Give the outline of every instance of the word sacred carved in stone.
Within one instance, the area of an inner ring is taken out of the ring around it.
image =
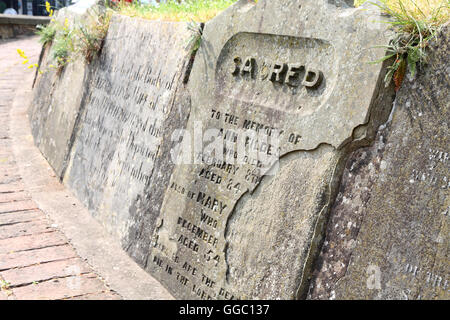
[[[257,66],[259,65],[254,57],[247,57],[243,62],[240,56],[233,59],[234,65],[232,72],[232,75],[236,76],[240,75],[249,77],[255,79],[258,70],[260,71],[261,79],[288,85],[292,87],[298,87],[300,84],[310,89],[317,89],[323,81],[323,73],[319,70],[305,66],[299,63],[280,63],[278,62],[272,63],[270,68],[268,68],[267,63],[263,63],[261,69],[257,70]]]

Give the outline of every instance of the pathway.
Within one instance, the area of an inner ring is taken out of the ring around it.
[[[31,86],[29,74],[35,72],[22,64],[23,59],[17,54],[17,49],[23,50],[32,64],[37,62],[41,48],[36,37],[22,37],[17,39],[0,42],[0,287],[0,300],[28,299],[121,299],[120,295],[111,290],[108,286],[77,253],[63,233],[59,230],[57,225],[38,206],[31,196],[19,172],[13,150],[10,126],[11,109],[18,89],[24,86]]]

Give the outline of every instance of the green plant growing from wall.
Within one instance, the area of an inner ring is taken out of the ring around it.
[[[192,21],[187,24],[187,28],[191,33],[191,35],[188,41],[186,48],[186,50],[188,50],[191,55],[195,53],[200,47],[202,42],[203,31],[203,27],[202,24]]]
[[[83,58],[88,63],[92,62],[93,58],[98,55],[101,49],[108,30],[113,11],[109,9],[98,9],[92,9],[86,18],[76,26],[74,23],[70,25],[67,17],[63,23],[53,18],[48,25],[39,27],[37,33],[40,37],[40,41],[43,46],[51,45],[51,55],[55,62],[56,66],[50,63],[49,68],[56,68],[59,75],[65,66],[72,60]],[[41,74],[47,70],[39,70]]]
[[[57,27],[55,23],[53,22],[52,22],[48,24],[44,26],[45,25],[38,25],[37,27],[38,31],[36,32],[40,37],[39,41],[44,47],[52,43],[55,37],[57,31]]]
[[[52,49],[52,56],[56,62],[57,66],[58,73],[61,73],[65,65],[69,62],[69,58],[72,52],[74,52],[75,45],[74,40],[74,30],[69,27],[68,19],[66,19],[61,29],[57,31],[53,44]]]
[[[409,69],[411,76],[415,76],[418,67],[426,63],[427,55],[426,49],[432,39],[436,36],[439,31],[441,26],[449,19],[449,0],[442,1],[437,5],[429,5],[425,11],[424,5],[418,5],[415,1],[411,0],[406,4],[403,0],[394,1],[383,0],[379,3],[372,3],[393,18],[388,23],[392,25],[396,32],[396,35],[390,44],[386,46],[380,46],[387,48],[387,54],[382,58],[370,63],[380,63],[386,60],[393,58],[394,62],[388,67],[388,71],[384,80],[387,87],[393,79],[395,83],[395,90],[399,89],[403,80],[407,70]]]
[[[102,12],[95,11],[89,15],[89,17],[85,23],[79,25],[76,29],[77,40],[75,49],[78,54],[84,57],[86,62],[90,63],[94,57],[100,53],[109,27],[110,20],[112,16],[112,10],[105,10]]]

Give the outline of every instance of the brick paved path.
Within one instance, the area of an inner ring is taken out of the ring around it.
[[[31,86],[31,83],[24,83],[25,75],[32,71],[21,64],[23,60],[17,53],[18,48],[24,51],[31,63],[37,63],[40,51],[40,47],[36,37],[23,37],[14,40],[0,43],[0,288],[0,300],[15,299],[120,299],[119,295],[111,291],[101,278],[79,257],[64,235],[59,231],[57,226],[37,206],[25,188],[17,167],[11,145],[12,142],[9,129],[10,112],[16,89],[20,86]]]

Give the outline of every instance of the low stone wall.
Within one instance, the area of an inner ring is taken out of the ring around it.
[[[37,25],[44,25],[49,23],[51,18],[49,17],[40,17],[24,15],[10,15],[0,14],[0,39],[4,40],[6,39],[13,38],[19,35],[31,35],[35,33]]]
[[[110,232],[115,233],[128,246],[129,229],[134,229],[134,220],[143,215],[137,208],[146,193],[144,189],[152,185],[152,194],[145,197],[145,201],[152,201],[156,211],[162,196],[153,198],[154,187],[164,188],[170,175],[170,158],[166,153],[168,137],[176,128],[184,127],[190,107],[182,108],[177,104],[182,98],[183,80],[191,55],[184,49],[189,37],[185,23],[158,22],[136,19],[118,15],[113,17],[101,54],[95,61],[88,65],[81,61],[68,64],[60,75],[55,71],[49,71],[39,76],[36,82],[34,102],[29,114],[36,143],[58,175],[77,195]],[[51,64],[46,48],[42,65]],[[149,228],[153,222],[147,221],[145,225]],[[175,102],[175,91],[178,95]]]
[[[61,179],[142,267],[157,278],[178,299],[244,299],[405,298],[448,298],[447,283],[448,267],[443,261],[443,252],[448,249],[448,185],[448,153],[445,149],[448,144],[446,91],[448,61],[435,58],[448,53],[448,39],[442,35],[432,54],[431,67],[422,70],[419,79],[406,83],[398,94],[393,108],[394,90],[383,85],[387,65],[366,63],[384,55],[383,49],[373,47],[389,43],[393,35],[385,23],[375,23],[382,18],[379,9],[367,3],[361,8],[350,8],[343,2],[302,0],[298,3],[286,0],[249,2],[242,0],[205,25],[200,48],[194,57],[184,48],[193,35],[183,23],[157,22],[114,15],[100,56],[89,65],[79,62],[68,65],[60,75],[50,72],[38,77],[30,117],[36,143]],[[45,52],[43,64],[51,63]],[[429,120],[427,110],[434,110]]]

